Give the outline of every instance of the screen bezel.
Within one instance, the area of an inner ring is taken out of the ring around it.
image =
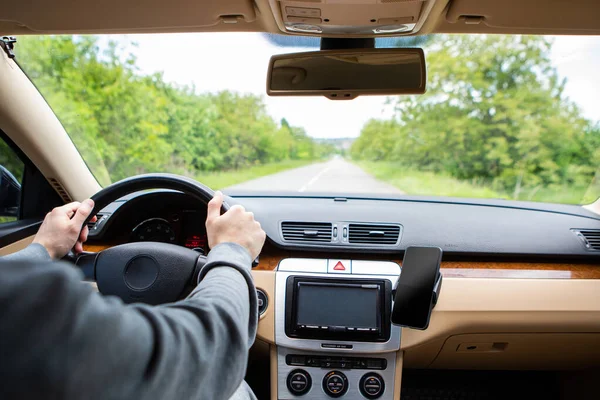
[[[295,276],[289,276],[286,282],[285,319],[285,332],[288,337],[306,339],[352,341],[363,342],[384,342],[390,339],[391,323],[392,286],[390,280],[380,279],[354,279]],[[349,331],[342,327],[330,327],[326,330],[320,329],[300,328],[297,323],[298,289],[301,284],[315,284],[321,286],[338,286],[377,285],[378,296],[377,307],[377,327],[375,331]]]

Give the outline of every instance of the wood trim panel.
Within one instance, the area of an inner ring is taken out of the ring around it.
[[[500,278],[523,279],[600,279],[600,264],[549,263],[529,262],[488,262],[466,261],[443,261],[441,265],[441,273],[446,277],[479,278]],[[281,252],[287,254],[269,254],[261,255],[259,264],[254,270],[274,270],[282,259],[288,257],[302,257],[331,258],[331,255],[320,254]],[[385,258],[375,257],[366,257],[353,254],[352,259],[378,259],[385,260]],[[401,265],[401,260],[394,260]]]
[[[82,249],[86,252],[99,252],[103,250],[105,250],[111,247],[112,247],[112,245],[104,244],[84,244]]]
[[[441,265],[441,271],[444,277],[477,278],[534,279],[600,279],[600,264],[582,263],[584,264],[571,263],[513,262],[443,261]],[[282,259],[291,257],[306,258],[333,258],[333,253],[313,252],[295,252],[282,250],[272,246],[266,245],[259,259],[259,265],[252,271],[274,271]],[[84,244],[84,251],[98,252],[112,246],[108,244]],[[385,256],[355,254],[347,257],[354,259],[381,260],[390,260]],[[394,259],[398,264],[403,262],[398,259]]]

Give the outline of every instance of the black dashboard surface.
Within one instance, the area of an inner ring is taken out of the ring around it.
[[[600,216],[578,206],[544,204],[498,200],[467,200],[425,197],[359,198],[321,195],[317,197],[308,195],[293,196],[252,194],[226,197],[229,205],[238,204],[253,212],[274,245],[291,250],[317,250],[343,252],[397,253],[412,245],[440,246],[446,254],[522,257],[527,256],[589,259],[600,260],[600,251],[587,250],[583,240],[574,233],[571,229],[600,229]],[[398,245],[379,248],[350,248],[334,243],[291,243],[283,240],[280,223],[284,221],[317,222],[340,222],[398,224],[403,228]],[[194,210],[205,219],[206,205],[188,204],[180,193],[169,191],[155,191],[128,195],[102,210],[101,214],[110,214],[108,221],[95,235],[90,236],[91,240],[114,238],[125,227],[129,228],[139,222],[136,212],[146,218],[152,216],[161,210]],[[195,223],[200,224],[197,213]],[[116,223],[120,220],[131,221]]]

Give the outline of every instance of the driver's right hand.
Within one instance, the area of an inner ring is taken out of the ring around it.
[[[220,213],[223,202],[223,194],[218,190],[208,205],[206,225],[209,247],[213,248],[219,244],[229,242],[238,244],[244,247],[250,254],[253,260],[259,255],[266,238],[266,234],[261,227],[260,223],[254,219],[254,213],[245,211],[245,208],[239,205],[235,205],[223,215]]]

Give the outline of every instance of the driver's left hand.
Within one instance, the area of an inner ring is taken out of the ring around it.
[[[93,210],[94,203],[90,198],[81,203],[77,202],[73,202],[60,207],[55,208],[47,214],[32,243],[38,243],[44,246],[53,259],[59,259],[63,257],[73,248],[76,254],[83,251],[83,244],[87,239],[89,231],[87,227],[82,227],[86,219]]]

